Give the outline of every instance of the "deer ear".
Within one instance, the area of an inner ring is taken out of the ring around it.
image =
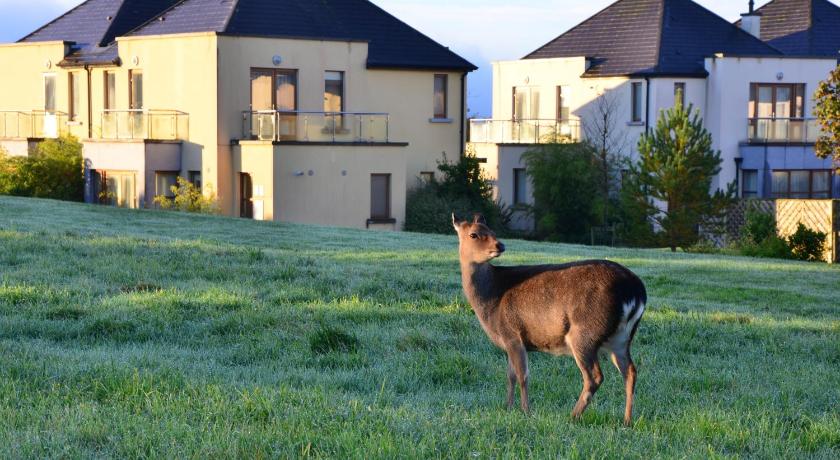
[[[474,216],[473,223],[477,223],[485,225],[487,225],[486,219],[484,217],[481,213],[475,213]]]
[[[452,219],[452,223],[455,230],[458,232],[460,231],[460,223],[461,223],[457,218],[454,212],[451,215]]]

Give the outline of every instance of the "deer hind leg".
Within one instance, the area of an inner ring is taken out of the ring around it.
[[[514,402],[514,395],[517,382],[517,376],[513,366],[512,360],[509,355],[507,362],[508,362],[507,375],[507,409],[510,410],[513,408]]]
[[[627,427],[631,424],[634,399],[634,393],[636,378],[636,369],[631,357],[628,344],[625,348],[613,351],[611,357],[614,364],[623,376],[625,383],[626,400],[625,407],[624,423]]]
[[[572,349],[573,355],[582,375],[583,381],[583,388],[576,404],[571,414],[572,418],[579,418],[586,409],[595,393],[599,387],[603,377],[598,363],[597,348],[593,349],[589,347],[580,346],[579,344],[573,344]]]
[[[507,351],[509,362],[509,389],[508,396],[509,404],[512,405],[513,399],[513,381],[510,374],[511,370],[516,381],[519,385],[520,389],[520,404],[523,411],[527,414],[529,413],[528,384],[528,373],[527,352],[523,344],[520,343],[508,345]]]

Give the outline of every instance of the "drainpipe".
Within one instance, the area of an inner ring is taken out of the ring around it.
[[[466,149],[465,143],[466,141],[465,133],[466,121],[465,115],[466,97],[466,84],[467,72],[463,72],[461,76],[460,119],[459,117],[460,129],[460,155],[464,157]]]
[[[92,138],[92,88],[91,84],[92,80],[91,75],[91,69],[89,65],[85,65],[84,68],[87,74],[87,117],[88,139]]]
[[[646,76],[645,79],[646,102],[645,103],[645,130],[646,134],[649,133],[650,125],[649,121],[650,117],[649,118],[650,112],[650,78]]]
[[[736,197],[743,198],[741,191],[740,184],[740,175],[742,167],[743,157],[736,157],[734,159],[736,166],[735,186],[736,188]]]

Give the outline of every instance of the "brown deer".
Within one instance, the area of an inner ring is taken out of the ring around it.
[[[488,262],[501,255],[506,249],[479,214],[471,222],[457,220],[453,213],[453,224],[459,238],[459,250],[463,289],[482,327],[492,342],[508,354],[507,409],[513,408],[515,385],[519,384],[521,408],[525,413],[529,413],[527,351],[539,351],[557,355],[572,355],[583,376],[583,389],[571,414],[576,419],[583,413],[603,380],[598,355],[600,350],[608,351],[614,364],[624,378],[626,395],[624,424],[631,424],[636,376],[636,369],[630,355],[630,346],[645,307],[646,291],[643,282],[627,268],[611,261],[593,260],[554,265],[522,266],[494,266]]]

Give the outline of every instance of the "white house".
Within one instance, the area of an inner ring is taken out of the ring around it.
[[[599,106],[611,100],[617,136],[626,139],[624,154],[633,158],[639,136],[654,126],[661,111],[672,107],[679,96],[699,110],[724,160],[716,185],[722,187],[735,180],[741,197],[776,198],[817,198],[840,197],[840,177],[834,176],[832,161],[815,158],[813,144],[820,131],[812,117],[812,93],[837,64],[840,48],[840,8],[826,0],[774,0],[756,11],[751,0],[748,12],[734,25],[690,0],[620,0],[519,60],[493,63],[493,119],[470,121],[470,149],[486,160],[485,169],[496,182],[498,197],[509,206],[533,200],[520,155],[535,144],[558,135],[577,140],[585,137]],[[533,224],[525,218],[517,223],[525,229]]]

